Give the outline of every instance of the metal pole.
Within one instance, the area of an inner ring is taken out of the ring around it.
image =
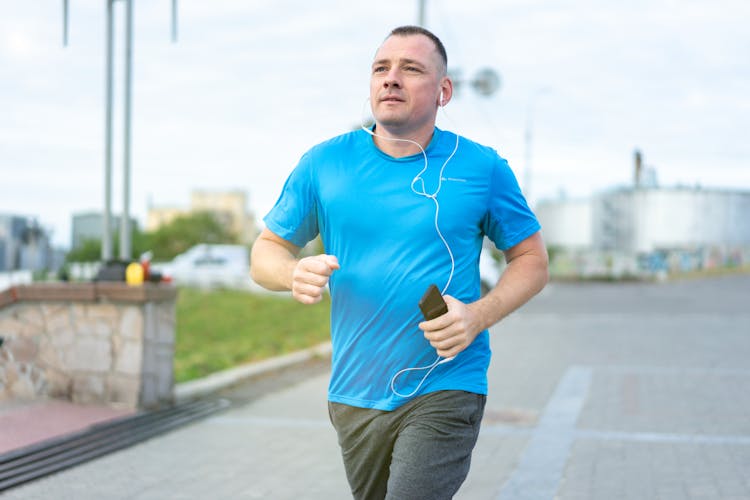
[[[68,20],[69,4],[68,0],[63,0],[63,45],[64,47],[68,45]]]
[[[125,72],[124,129],[123,162],[123,211],[121,221],[120,248],[120,260],[128,260],[132,257],[131,242],[130,213],[130,161],[131,139],[131,102],[132,70],[132,20],[133,0],[126,0],[126,39]]]
[[[111,203],[112,193],[112,105],[113,83],[113,0],[107,0],[106,43],[105,110],[105,182],[104,191],[105,195],[102,228],[102,260],[106,262],[112,259]]]
[[[548,87],[543,87],[535,90],[529,99],[527,106],[526,126],[525,135],[525,158],[524,179],[522,188],[526,199],[530,201],[532,182],[532,141],[534,110],[538,97],[551,91]]]
[[[418,26],[424,27],[425,23],[425,4],[426,0],[419,0],[419,7],[418,22]]]
[[[112,233],[112,144],[113,58],[113,29],[114,20],[113,5],[116,0],[107,0],[106,39],[105,114],[105,135],[104,210],[102,222],[102,234],[101,257],[103,261],[111,261],[113,256]],[[123,169],[123,210],[120,228],[120,259],[129,260],[132,254],[132,236],[130,224],[130,163],[131,141],[132,52],[133,20],[133,0],[126,0],[126,30],[125,81]],[[63,44],[67,47],[69,0],[63,0]],[[177,0],[172,0],[172,40],[177,41]]]
[[[172,41],[174,44],[177,40],[177,0],[172,0]]]
[[[531,170],[532,130],[533,100],[528,103],[526,125],[524,137],[525,141],[525,165],[524,172],[523,191],[527,201],[530,197],[531,193]]]

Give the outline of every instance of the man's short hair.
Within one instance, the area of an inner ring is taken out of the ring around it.
[[[443,63],[445,70],[447,70],[447,52],[441,40],[432,32],[420,26],[410,25],[398,27],[392,30],[389,36],[399,36],[422,35],[426,36],[433,42],[438,53]]]

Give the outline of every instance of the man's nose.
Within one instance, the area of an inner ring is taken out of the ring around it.
[[[400,89],[401,87],[399,81],[395,80],[386,80],[383,85],[385,89]]]
[[[401,88],[400,80],[400,76],[397,69],[391,69],[386,76],[383,84],[386,89],[391,88]]]

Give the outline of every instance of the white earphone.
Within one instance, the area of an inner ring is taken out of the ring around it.
[[[410,186],[411,191],[417,195],[427,198],[433,201],[435,205],[434,223],[437,234],[447,250],[451,264],[451,268],[447,281],[440,294],[445,294],[452,280],[455,269],[455,259],[449,244],[443,235],[438,223],[440,206],[437,197],[441,189],[444,178],[443,174],[445,169],[458,150],[459,144],[459,135],[456,133],[456,141],[454,149],[442,165],[438,175],[438,184],[434,192],[428,193],[422,176],[427,170],[429,165],[427,155],[423,147],[417,142],[409,139],[385,137],[378,134],[365,126],[363,118],[361,128],[365,132],[372,136],[391,141],[407,142],[417,146],[424,158],[424,166],[421,170],[413,179]],[[427,366],[406,368],[399,371],[392,376],[390,383],[391,391],[397,396],[403,398],[409,398],[417,393],[428,377],[437,366],[451,361],[456,357],[444,358],[437,356],[434,362]],[[395,389],[396,381],[401,375],[409,372],[427,370],[425,374],[414,389],[409,394],[404,394]],[[439,105],[444,106],[444,90],[441,88]],[[364,118],[364,105],[363,107],[363,116]],[[365,104],[370,100],[366,99]]]

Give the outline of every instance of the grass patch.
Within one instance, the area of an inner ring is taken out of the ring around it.
[[[330,339],[330,298],[312,306],[305,306],[287,296],[263,295],[231,290],[204,291],[199,289],[181,288],[178,294],[176,309],[176,339],[174,365],[175,381],[179,383],[197,378],[244,363],[260,360],[312,346]]]

